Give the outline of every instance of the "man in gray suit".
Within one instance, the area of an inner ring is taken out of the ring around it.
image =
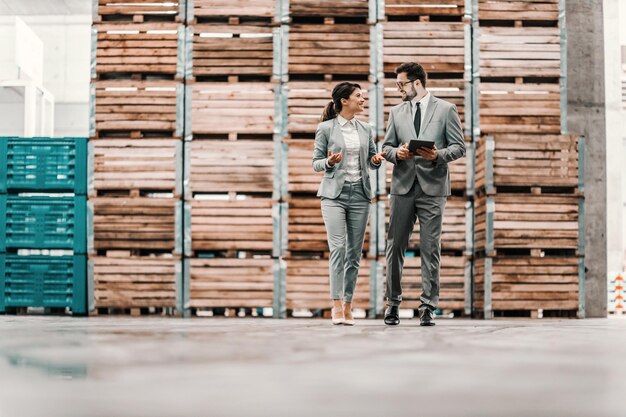
[[[396,85],[402,96],[402,103],[391,109],[383,148],[385,159],[394,165],[391,186],[390,206],[391,210],[386,250],[387,276],[385,324],[396,325],[400,323],[398,310],[402,299],[401,281],[405,254],[416,220],[420,221],[420,245],[422,284],[421,304],[419,308],[420,326],[434,326],[433,313],[438,304],[441,249],[440,244],[444,207],[451,190],[448,163],[465,156],[465,145],[460,119],[455,105],[433,96],[426,89],[427,75],[422,66],[416,63],[404,63],[396,68],[397,80]],[[420,147],[413,154],[407,146],[411,139],[434,141],[434,148]]]

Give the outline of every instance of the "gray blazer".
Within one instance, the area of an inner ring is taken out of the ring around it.
[[[312,161],[313,168],[315,172],[325,171],[317,195],[319,197],[324,197],[333,199],[337,198],[340,194],[346,178],[345,159],[327,170],[326,161],[330,149],[334,154],[341,150],[345,150],[346,146],[337,117],[320,123],[317,128]],[[374,144],[372,131],[369,126],[356,119],[356,125],[360,140],[360,153],[361,173],[364,190],[367,195],[371,196],[371,191],[369,173],[368,168],[377,169],[381,166],[372,163],[371,159],[377,152]]]
[[[451,192],[450,177],[447,164],[464,156],[466,151],[460,119],[455,105],[435,97],[432,94],[420,129],[419,138],[423,140],[433,140],[438,150],[438,158],[434,161],[427,160],[419,156],[415,156],[414,160],[396,160],[397,148],[403,144],[417,138],[412,116],[410,102],[404,102],[392,108],[390,112],[383,150],[386,159],[394,165],[391,184],[391,194],[403,195],[409,192],[417,177],[422,190],[429,196],[449,196]]]

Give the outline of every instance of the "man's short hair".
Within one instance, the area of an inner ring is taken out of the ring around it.
[[[396,74],[405,73],[407,74],[407,78],[411,80],[419,80],[424,88],[426,88],[427,73],[421,65],[417,63],[413,62],[407,62],[401,64],[396,68],[395,72]]]

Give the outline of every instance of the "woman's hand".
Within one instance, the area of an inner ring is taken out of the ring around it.
[[[341,162],[342,160],[342,156],[341,152],[335,153],[337,154],[333,154],[331,150],[328,150],[328,155],[327,162],[330,167],[334,166],[336,164]]]
[[[379,164],[384,160],[384,152],[381,151],[373,156],[372,156],[371,160],[374,164],[378,165]]]

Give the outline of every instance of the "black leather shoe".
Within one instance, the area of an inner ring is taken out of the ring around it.
[[[388,306],[385,312],[384,321],[385,325],[397,325],[400,323],[399,314],[399,307],[397,306]]]
[[[430,308],[426,307],[425,308],[421,308],[419,311],[420,321],[420,326],[433,326],[435,325],[433,312]]]

